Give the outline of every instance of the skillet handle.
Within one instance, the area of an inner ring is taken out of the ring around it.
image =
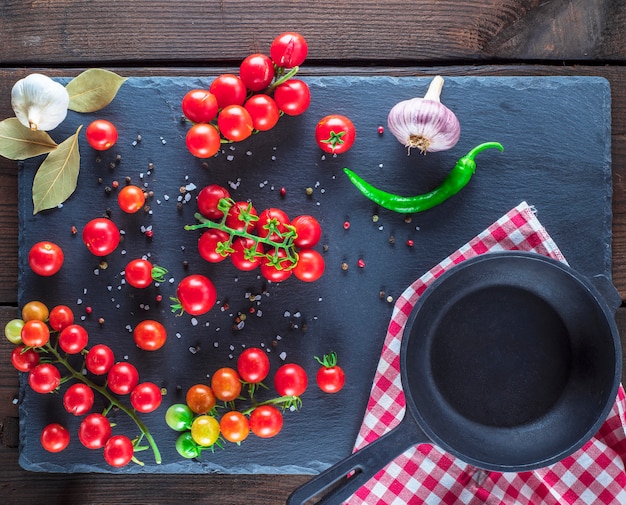
[[[591,282],[598,291],[612,314],[616,313],[617,309],[621,306],[622,302],[621,296],[613,284],[608,277],[602,274],[598,274],[590,278]]]
[[[430,441],[407,411],[401,423],[389,432],[318,475],[294,491],[287,500],[287,505],[304,505],[310,500],[332,487],[333,489],[323,496],[320,501],[314,502],[320,505],[339,505],[347,499],[358,489],[396,457],[414,445],[422,443],[429,443]],[[349,478],[344,478],[353,471],[357,472]]]

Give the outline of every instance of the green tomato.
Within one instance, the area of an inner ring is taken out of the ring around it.
[[[177,439],[175,445],[176,449],[180,456],[187,459],[191,459],[199,457],[203,448],[199,447],[193,439],[190,432],[188,431],[181,434]]]
[[[18,345],[22,343],[21,336],[21,331],[25,323],[22,319],[11,319],[5,326],[5,335],[8,340],[12,343]]]
[[[217,440],[220,433],[220,429],[219,422],[213,417],[209,415],[202,415],[195,418],[191,427],[191,434],[194,441],[199,445],[205,447],[211,447]]]
[[[173,430],[182,432],[190,429],[194,418],[194,414],[188,406],[184,404],[173,404],[166,410],[165,418],[167,425]]]

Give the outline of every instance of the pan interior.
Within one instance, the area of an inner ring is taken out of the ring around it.
[[[407,322],[401,349],[401,370],[409,412],[430,439],[437,445],[478,467],[502,471],[521,471],[545,466],[580,448],[598,429],[614,400],[619,380],[618,330],[587,284],[565,267],[530,254],[504,253],[499,256],[465,261],[437,279],[420,298]]]
[[[446,400],[461,416],[483,425],[509,427],[531,422],[547,413],[560,397],[567,383],[571,368],[571,354],[568,331],[560,316],[551,305],[528,290],[507,286],[491,286],[476,291],[455,301],[442,315],[434,331],[430,355],[433,377],[436,387]]]

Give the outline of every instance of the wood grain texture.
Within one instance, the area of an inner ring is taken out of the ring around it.
[[[626,0],[475,0],[449,0],[389,1],[363,0],[349,10],[329,0],[260,0],[251,5],[247,0],[196,0],[189,11],[168,0],[109,1],[105,4],[72,1],[9,0],[4,2],[0,25],[3,36],[2,65],[56,65],[98,63],[152,65],[166,62],[175,66],[239,61],[250,52],[266,51],[275,35],[287,29],[301,32],[310,43],[309,64],[333,61],[370,62],[450,62],[504,59],[524,62],[530,60],[623,60],[626,50],[623,34],[626,24]]]

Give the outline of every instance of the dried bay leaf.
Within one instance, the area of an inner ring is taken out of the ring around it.
[[[65,86],[70,96],[69,109],[80,113],[93,112],[100,110],[109,104],[115,97],[119,89],[126,79],[113,72],[102,69],[94,68],[83,72],[73,79]]]
[[[74,134],[61,143],[54,151],[49,154],[39,168],[34,178],[32,191],[34,207],[33,214],[56,207],[65,201],[75,191],[80,167],[80,157],[78,143],[78,134],[83,125],[80,125]]]
[[[0,155],[11,160],[22,160],[50,152],[54,150],[57,146],[56,142],[44,131],[33,131],[21,124],[17,118],[13,117],[4,120],[0,122]]]

